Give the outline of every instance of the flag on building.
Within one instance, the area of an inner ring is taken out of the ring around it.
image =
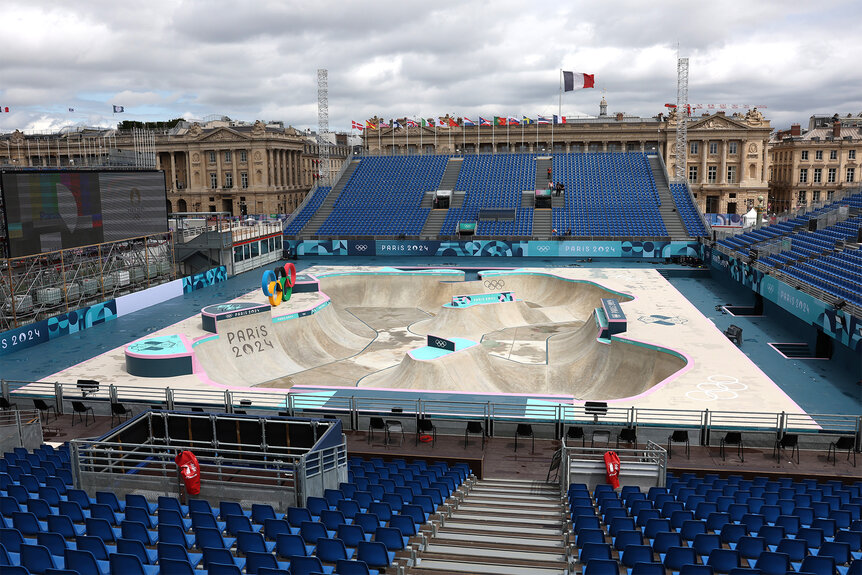
[[[540,115],[537,122],[539,124],[549,124],[551,123],[551,119]]]
[[[505,126],[507,125],[506,118],[504,117],[499,117],[495,116],[494,119],[494,125],[497,126]]]
[[[526,125],[530,125],[535,123],[536,122],[532,119],[525,116],[523,116],[522,121],[523,124]]]
[[[124,106],[113,105],[113,113],[123,113],[124,111]]]
[[[508,124],[511,125],[520,125],[520,121],[515,117],[509,117],[508,120]]]
[[[464,117],[463,120],[463,126],[468,127],[476,126],[475,125],[475,123],[471,120],[468,118]]]
[[[366,123],[366,129],[370,129],[374,130],[377,129],[377,125],[370,120],[367,120]]]
[[[427,125],[431,127],[435,127],[436,125],[435,121],[433,118],[429,118],[427,121]]]
[[[453,118],[449,118],[448,125],[451,127],[458,127],[459,125],[455,119]]]
[[[400,128],[402,127],[400,123],[396,120],[394,120],[392,124],[393,128]]]
[[[70,107],[68,109],[69,112],[74,112],[75,110],[74,108]]]
[[[8,113],[9,111],[9,107],[0,107],[0,113]]]
[[[363,126],[360,122],[352,121],[352,129],[360,130],[361,131],[363,130]]]
[[[379,128],[386,128],[390,127],[389,125],[384,122],[386,121],[380,120],[379,123]]]
[[[411,119],[406,119],[406,124],[408,128],[413,127],[418,127],[419,124],[415,121]]]
[[[488,126],[493,125],[491,121],[482,117],[479,117],[479,125],[482,126]]]
[[[564,90],[565,92],[586,88],[594,88],[594,74],[579,73],[568,71],[563,71],[563,78]]]
[[[564,116],[553,115],[553,123],[556,124],[566,124],[566,117]]]

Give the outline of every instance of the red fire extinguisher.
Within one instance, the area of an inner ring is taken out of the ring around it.
[[[175,462],[182,477],[184,482],[186,492],[190,495],[196,495],[200,493],[200,470],[197,458],[191,451],[182,451],[175,457]]]
[[[614,451],[607,451],[604,455],[604,460],[606,467],[606,480],[615,490],[619,488],[620,459]]]

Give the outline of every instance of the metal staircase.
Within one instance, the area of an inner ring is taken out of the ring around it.
[[[561,499],[559,485],[537,481],[498,479],[486,479],[463,485],[454,508],[441,514],[439,523],[435,523],[423,549],[418,552],[414,565],[407,569],[407,573],[419,575],[467,573],[489,575],[568,575],[571,555],[566,543],[566,508]]]
[[[667,175],[663,165],[659,157],[651,154],[648,158],[661,204],[659,207],[659,211],[668,233],[671,239],[677,239],[682,240],[689,239],[689,236],[670,190]]]
[[[546,239],[551,237],[552,233],[552,210],[545,208],[543,209],[534,209],[533,212],[532,235],[535,237]]]
[[[346,169],[339,180],[319,207],[317,211],[300,231],[297,236],[306,235],[316,235],[317,231],[330,215],[336,202],[344,188],[359,164],[360,160],[353,160]]]

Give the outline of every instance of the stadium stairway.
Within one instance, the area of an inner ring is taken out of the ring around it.
[[[453,190],[458,180],[459,175],[463,162],[463,158],[459,157],[450,157],[443,175],[440,181],[438,189],[443,190]]]
[[[334,206],[342,191],[359,165],[360,160],[352,160],[342,176],[319,207],[317,211],[297,235],[303,234],[316,235],[318,230],[328,218],[332,211]]]
[[[454,573],[523,575],[561,575],[567,573],[568,559],[565,531],[566,506],[561,502],[559,486],[541,481],[486,479],[475,482],[449,517],[444,517],[442,523],[433,530],[424,550],[419,551],[415,565],[408,570],[409,574],[424,575]]]
[[[547,177],[548,169],[553,167],[553,161],[551,156],[541,156],[536,158],[536,168],[535,189],[547,189],[549,178]],[[550,180],[553,180],[554,175],[553,172]]]
[[[552,231],[552,209],[533,209],[532,236],[545,239],[550,239]]]
[[[649,163],[652,171],[655,184],[661,203],[659,207],[659,211],[668,233],[672,239],[677,240],[688,239],[689,235],[684,224],[670,190],[667,175],[661,162],[658,156],[654,155],[649,155]]]
[[[445,220],[448,210],[444,209],[436,209],[431,210],[420,233],[421,237],[438,237]]]

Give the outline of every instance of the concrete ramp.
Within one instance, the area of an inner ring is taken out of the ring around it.
[[[316,313],[274,323],[270,313],[262,313],[219,322],[217,337],[205,338],[194,345],[194,355],[210,380],[227,385],[253,386],[316,366],[346,358],[364,349],[376,336],[375,332],[351,316],[338,312],[329,304]]]
[[[421,335],[434,334],[442,337],[455,336],[480,341],[483,335],[506,328],[549,323],[552,321],[541,310],[529,307],[524,301],[512,301],[475,305],[463,308],[442,307],[435,317],[412,324],[409,329],[413,332]]]

